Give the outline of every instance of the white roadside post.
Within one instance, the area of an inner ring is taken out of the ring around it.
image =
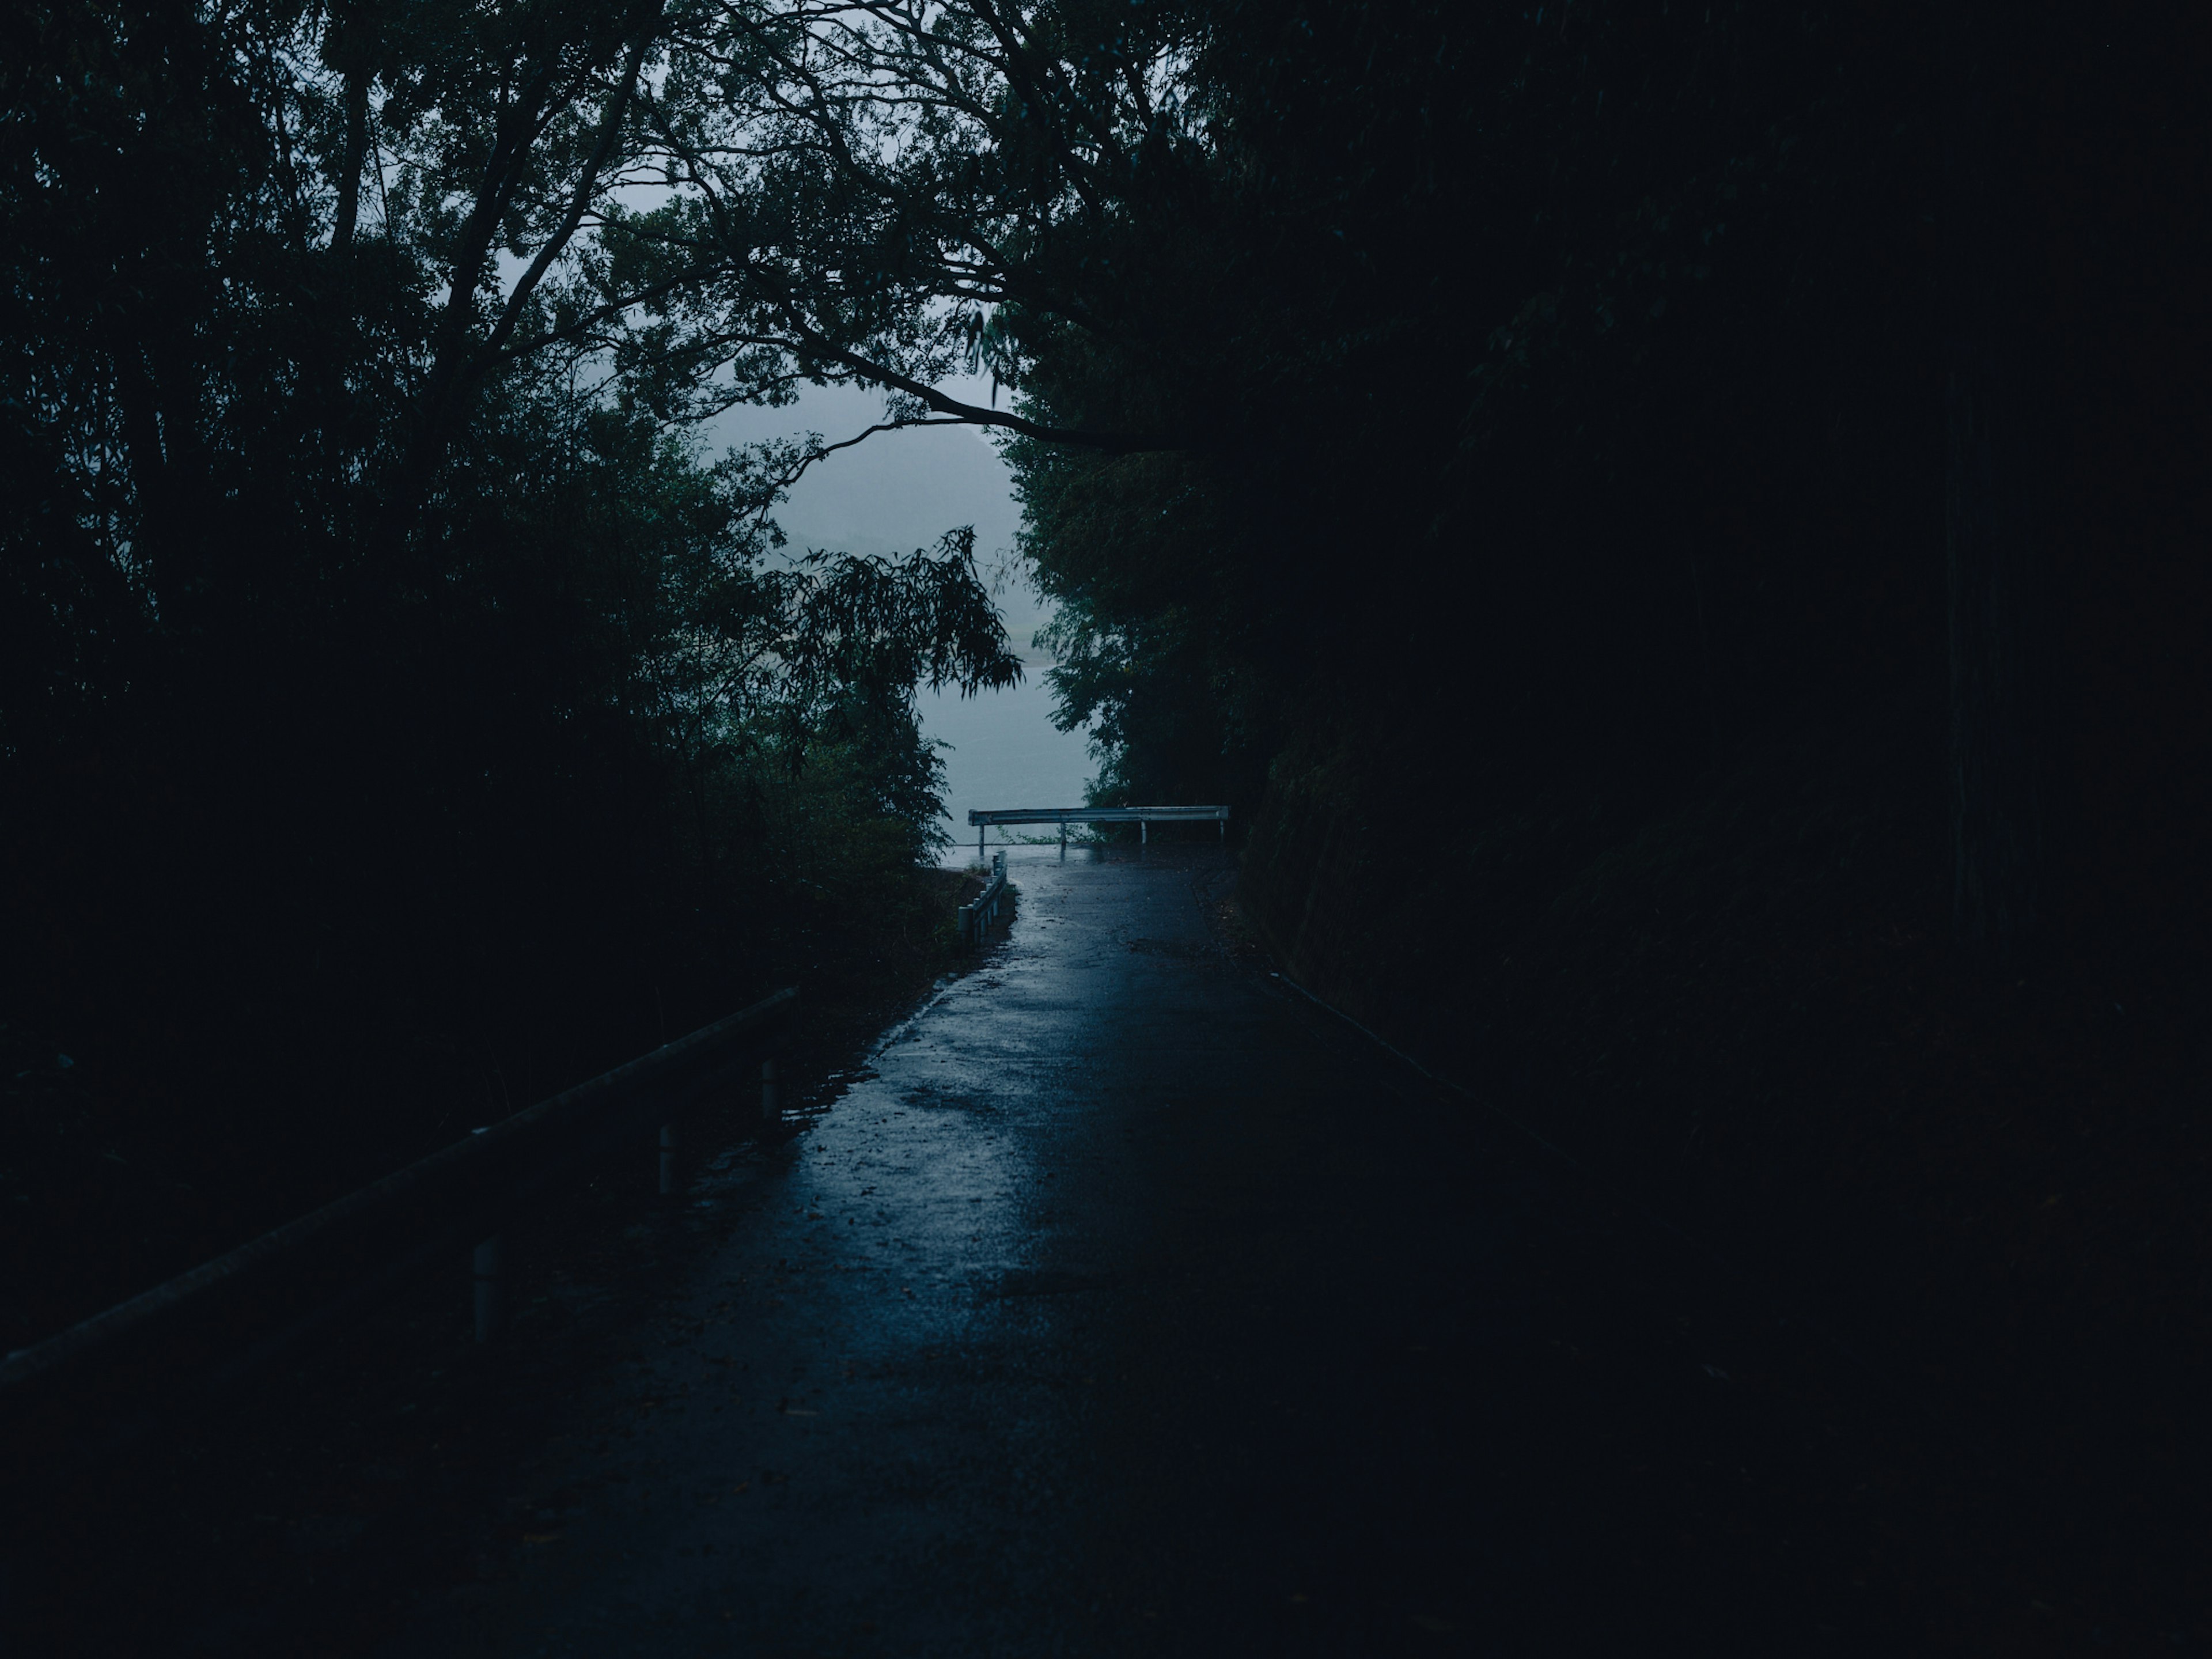
[[[1066,850],[1070,824],[1125,823],[1133,822],[1139,823],[1140,848],[1149,848],[1149,823],[1155,818],[1164,822],[1216,821],[1218,840],[1225,848],[1227,823],[1231,812],[1228,805],[1190,805],[1180,806],[1068,807],[970,809],[969,821],[978,831],[977,858],[981,865],[988,849],[988,827],[991,824],[1058,824],[1062,856]]]

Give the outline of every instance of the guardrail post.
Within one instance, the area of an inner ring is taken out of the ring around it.
[[[696,1075],[726,1088],[761,1054],[769,1019],[787,1017],[798,993],[793,986],[611,1071],[447,1143],[381,1179],[298,1217],[147,1291],[18,1350],[0,1354],[0,1431],[21,1419],[20,1413],[86,1379],[122,1366],[159,1386],[173,1367],[146,1362],[136,1344],[190,1345],[180,1364],[236,1374],[265,1361],[302,1328],[291,1274],[336,1279],[308,1315],[309,1324],[389,1288],[392,1275],[426,1261],[438,1274],[452,1271],[469,1235],[472,1333],[477,1345],[500,1340],[514,1301],[502,1226],[520,1220],[537,1173],[550,1173],[597,1143],[590,1130],[611,1120],[627,1139],[637,1136],[640,1091]],[[763,1066],[763,1112],[776,1116],[774,1066]]]
[[[781,1122],[780,1102],[775,1064],[772,1058],[763,1061],[761,1070],[761,1112],[763,1126],[772,1126]]]
[[[670,1123],[660,1126],[659,1139],[659,1192],[665,1195],[675,1193],[678,1188],[678,1132],[675,1124]]]
[[[475,1341],[486,1345],[496,1340],[504,1319],[505,1255],[503,1236],[495,1234],[475,1245],[472,1256]]]

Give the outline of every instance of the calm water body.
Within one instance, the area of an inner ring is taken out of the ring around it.
[[[1084,732],[1061,733],[1049,721],[1052,696],[1043,678],[1046,664],[1031,663],[1019,687],[965,699],[952,692],[922,695],[920,703],[925,733],[953,745],[943,752],[947,774],[946,807],[955,842],[945,862],[957,866],[974,860],[975,832],[965,823],[969,809],[1083,805],[1085,787],[1095,771]]]

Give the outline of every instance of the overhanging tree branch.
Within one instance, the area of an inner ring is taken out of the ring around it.
[[[557,228],[547,236],[528,268],[515,283],[497,324],[474,356],[477,372],[488,368],[518,324],[530,298],[553,263],[562,254],[580,228],[596,193],[607,161],[615,149],[642,66],[658,34],[663,7],[657,0],[645,9],[615,91],[605,110],[592,151],[580,173],[567,210]]]
[[[951,416],[963,423],[1005,428],[1047,443],[1090,448],[1116,454],[1164,451],[1188,451],[1200,447],[1187,441],[1152,434],[1049,427],[1018,416],[963,402],[890,368],[838,347],[800,324],[796,330],[805,348],[801,355],[831,360],[849,371],[855,378],[908,394],[938,413]]]

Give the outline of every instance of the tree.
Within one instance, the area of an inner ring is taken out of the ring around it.
[[[1955,930],[1963,943],[2002,962],[2036,937],[2045,904],[2043,680],[2039,483],[2051,462],[2045,415],[2039,404],[2035,331],[2038,249],[2027,165],[2033,149],[2023,100],[2033,22],[2023,15],[1959,0],[1946,15],[1953,96],[1944,138],[1948,235],[1944,273],[1948,454],[1947,512],[1951,791]]]
[[[660,1022],[752,991],[788,945],[910,908],[939,815],[941,772],[914,715],[916,684],[1000,684],[1019,671],[959,535],[904,562],[785,559],[773,513],[812,447],[790,442],[709,461],[663,395],[682,370],[630,344],[654,287],[607,286],[626,202],[666,186],[654,122],[672,67],[672,13],[653,0],[529,0],[502,7],[265,1],[215,8],[59,3],[0,19],[0,262],[9,300],[0,321],[0,930],[12,941],[0,1006],[108,1079],[118,1127],[238,1227],[280,1220],[307,1182],[350,1185],[483,1109],[482,1077],[546,1088],[667,1036]],[[296,1079],[349,1057],[312,1114],[296,1110]],[[763,362],[740,392],[774,399],[789,368]]]

